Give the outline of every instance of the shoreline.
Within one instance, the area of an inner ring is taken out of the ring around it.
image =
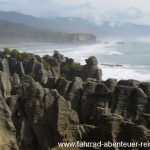
[[[34,42],[36,43],[32,42],[34,43],[23,43],[9,44],[0,44],[0,50],[2,50],[4,48],[11,48],[9,49],[14,48],[30,47],[43,46],[60,45],[64,45],[62,46],[68,45],[73,46],[71,45],[80,46],[85,46],[89,45],[102,44],[100,43],[44,43]]]
[[[88,57],[88,55],[91,55],[89,50],[87,48],[91,49],[96,47],[94,47],[95,43],[93,46],[89,45],[91,47],[86,46],[85,44],[79,45],[74,45],[70,44],[69,48],[62,48],[69,45],[63,43],[64,45],[56,43],[29,43],[27,44],[21,43],[16,46],[16,44],[6,46],[18,49],[21,48],[23,49],[19,51],[24,51],[29,52],[42,56],[46,54],[50,54],[54,52],[52,51],[56,49],[59,50],[65,56],[73,58],[75,61],[80,63],[83,64],[85,57]],[[98,59],[99,65],[99,66],[103,68],[103,76],[105,79],[110,78],[112,77],[118,79],[116,80],[127,79],[134,79],[147,82],[148,81],[150,81],[150,78],[149,65],[136,65],[117,63],[119,64],[106,62],[101,62],[101,59]],[[1,47],[4,47],[4,45],[0,45],[0,50],[4,50]],[[71,53],[71,47],[73,47],[73,51]],[[97,52],[93,55],[97,57]],[[52,48],[56,46],[57,48]],[[24,48],[24,49],[22,48],[23,46]],[[85,48],[85,53],[84,51]],[[39,50],[38,48],[39,46]],[[80,50],[81,47],[81,51]],[[80,54],[81,53],[81,56]]]
[[[111,137],[110,141],[114,141],[114,136],[119,140],[125,141],[129,136],[129,141],[139,141],[139,137],[143,142],[146,139],[150,140],[150,133],[149,118],[150,114],[149,110],[150,82],[141,82],[137,80],[118,80],[111,78],[104,80],[102,72],[103,68],[99,68],[97,59],[93,56],[87,57],[84,65],[77,63],[71,58],[67,57],[55,50],[53,55],[47,55],[43,57],[38,56],[31,53],[22,53],[16,50],[5,49],[4,51],[0,53],[0,81],[1,86],[0,91],[0,122],[2,122],[2,126],[0,126],[0,131],[4,131],[3,133],[5,142],[4,145],[8,145],[10,143],[17,146],[14,150],[29,149],[28,139],[32,139],[36,142],[30,143],[31,149],[47,150],[49,149],[56,148],[58,142],[64,142],[66,139],[68,142],[77,141],[85,141],[89,138],[89,142],[96,137],[98,141],[103,140],[105,141],[106,136]],[[124,130],[134,131],[127,134],[124,134]],[[24,139],[28,140],[24,145]],[[11,135],[13,139],[9,139]],[[56,140],[56,144],[52,142]],[[136,131],[138,134],[134,135]]]

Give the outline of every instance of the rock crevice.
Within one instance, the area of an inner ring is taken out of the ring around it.
[[[54,56],[45,56],[41,58],[36,56],[31,60],[9,56],[8,58],[1,58],[0,61],[0,150],[42,150],[57,149],[58,142],[91,141],[89,142],[109,141],[113,142],[126,141],[145,142],[150,141],[150,82],[142,82],[135,80],[124,80],[118,81],[115,79],[102,80],[102,70],[97,67],[98,63],[95,57],[89,57],[86,61],[86,65],[83,66],[55,51]]]

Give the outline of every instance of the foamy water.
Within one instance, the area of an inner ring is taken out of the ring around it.
[[[89,57],[90,56],[96,56],[98,60],[99,64],[99,67],[102,68],[103,72],[103,79],[105,80],[109,78],[115,78],[119,80],[122,79],[136,79],[142,81],[150,81],[150,61],[149,63],[150,55],[150,49],[148,49],[148,45],[150,48],[150,44],[145,46],[145,45],[132,45],[127,44],[123,45],[118,45],[115,43],[104,44],[98,43],[100,44],[87,45],[83,46],[71,45],[63,45],[53,44],[38,46],[22,47],[18,48],[22,51],[30,52],[42,56],[46,54],[53,55],[53,51],[56,50],[60,51],[60,53],[61,53],[67,57],[73,58],[76,62],[80,62],[81,64],[85,64],[85,59]],[[106,65],[100,65],[102,64],[108,64]]]
[[[145,72],[147,73],[145,73],[137,69],[132,68],[131,66],[127,67],[121,66],[123,67],[111,67],[101,66],[101,67],[103,71],[103,78],[104,80],[110,78],[117,78],[118,80],[125,79],[134,79],[142,81],[150,81],[150,72],[149,74],[146,70]]]

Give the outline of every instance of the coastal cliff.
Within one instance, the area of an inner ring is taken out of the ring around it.
[[[116,81],[116,79],[107,79],[105,82],[102,78],[102,70],[98,67],[98,63],[96,58],[92,56],[85,60],[86,64],[83,66],[71,59],[64,56],[57,51],[55,51],[53,56],[46,55],[42,57],[33,54],[25,53],[21,53],[16,50],[5,49],[4,51],[0,53],[0,150],[43,150],[58,149],[58,142],[90,141],[91,142],[107,141],[114,142],[122,141],[127,142],[131,141],[138,142],[145,142],[150,141],[150,82],[141,82],[133,79]],[[120,148],[110,148],[115,150],[122,149]],[[83,150],[88,148],[79,148]],[[104,150],[109,148],[100,148]],[[93,150],[97,148],[89,148]]]
[[[80,33],[61,32],[55,31],[57,32],[41,29],[42,28],[37,28],[23,24],[19,23],[14,23],[2,20],[0,20],[0,44],[7,44],[26,43],[38,42],[49,43],[70,43],[74,44],[91,43],[95,43],[96,41],[96,37],[94,34]]]

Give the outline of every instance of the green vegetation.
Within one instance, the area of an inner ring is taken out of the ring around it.
[[[22,54],[21,52],[21,57],[28,60],[32,60],[34,58],[34,54],[23,52]]]
[[[49,71],[51,67],[50,64],[44,61],[42,63],[44,67],[47,71]]]
[[[21,58],[25,59],[30,60],[34,58],[34,54],[24,52],[22,53],[16,49],[9,50],[11,49],[8,48],[4,48],[4,50],[0,53],[3,58],[6,58],[10,56],[11,57],[17,58]]]
[[[20,58],[21,57],[21,53],[16,49],[12,49],[14,50],[10,51],[10,55],[11,57]]]
[[[4,48],[4,50],[0,52],[0,56],[4,58],[11,57],[18,58],[22,58],[27,60],[31,60],[35,58],[36,58],[38,62],[43,64],[44,67],[47,71],[50,70],[50,64],[46,61],[48,60],[44,59],[41,61],[40,56],[37,56],[31,53],[21,52],[16,49],[9,50],[11,49],[7,48]]]
[[[47,62],[49,62],[50,58],[50,56],[48,55],[44,55],[43,57],[43,61],[44,60]]]
[[[81,64],[80,63],[76,63],[72,65],[71,64],[71,68],[77,70],[81,69]]]
[[[50,70],[51,66],[50,65],[50,56],[49,55],[45,55],[44,54],[42,63],[43,65],[47,71]]]
[[[10,55],[11,50],[8,48],[4,48],[3,52],[1,52],[1,56],[5,57],[5,58],[9,55]]]
[[[35,74],[32,72],[27,75],[32,76],[30,77],[35,78]]]
[[[73,63],[75,64],[64,64],[63,66],[63,70],[66,72],[73,70],[80,70],[81,68],[81,64],[77,63]]]

